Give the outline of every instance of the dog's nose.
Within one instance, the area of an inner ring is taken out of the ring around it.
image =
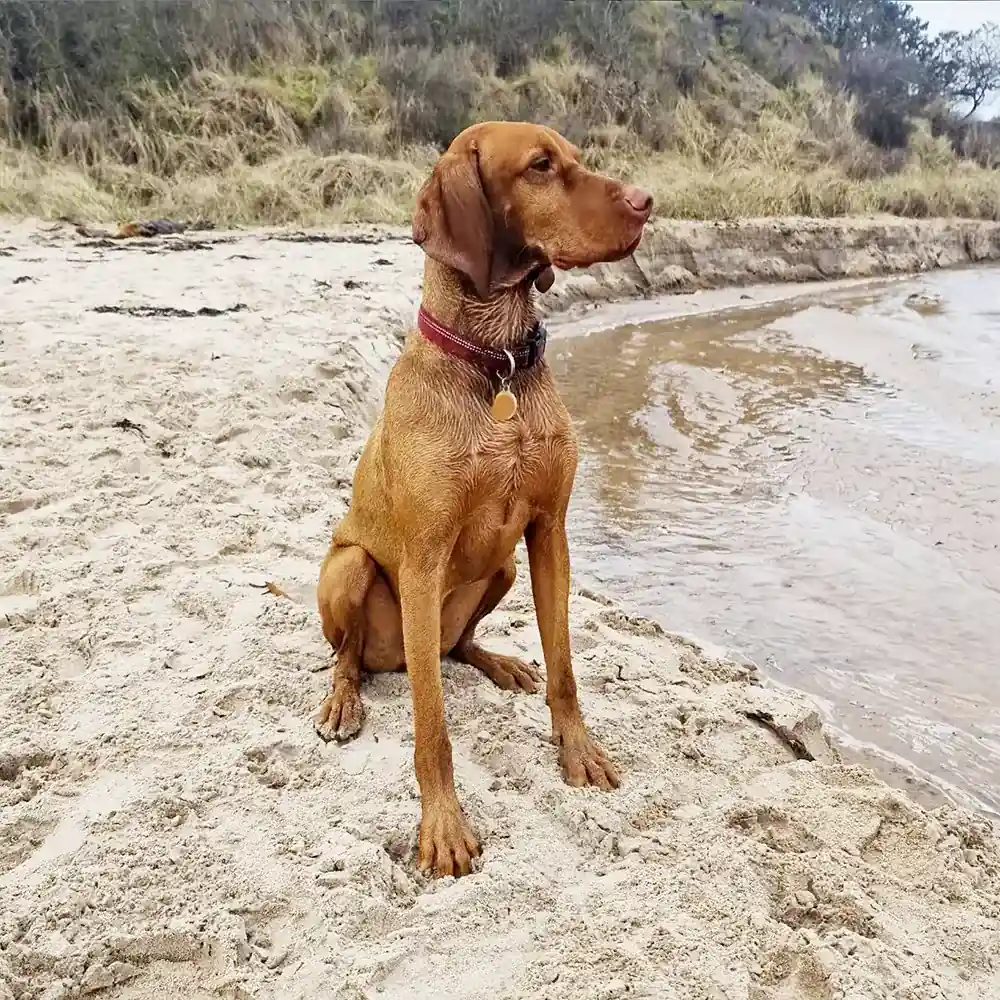
[[[634,185],[626,185],[623,194],[625,200],[634,211],[640,214],[648,214],[651,210],[653,202],[653,198],[650,193]]]

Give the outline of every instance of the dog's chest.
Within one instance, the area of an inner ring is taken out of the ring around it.
[[[489,500],[510,504],[544,489],[545,455],[545,438],[529,423],[512,420],[507,422],[490,422],[470,456],[471,497],[478,501]]]
[[[551,457],[557,447],[551,439],[536,432],[531,425],[512,421],[508,424],[490,428],[468,457],[467,503],[462,528],[453,551],[452,572],[466,581],[484,579],[502,567],[538,510],[545,507],[553,490]]]

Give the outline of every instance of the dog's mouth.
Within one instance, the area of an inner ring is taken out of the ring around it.
[[[632,256],[639,246],[644,234],[641,227],[638,235],[628,244],[599,257],[591,259],[575,259],[564,257],[557,257],[552,260],[552,265],[560,270],[565,271],[578,268],[587,268],[598,263],[613,263]]]
[[[588,257],[573,257],[556,254],[551,259],[551,266],[557,268],[561,271],[571,271],[577,268],[583,268],[592,267],[596,264],[612,264],[627,257],[631,257],[638,249],[646,230],[646,223],[642,222],[638,227],[638,231],[629,242],[607,250],[598,256]]]
[[[608,259],[611,261],[618,261],[632,256],[640,245],[644,235],[645,222],[639,228],[636,236],[628,245],[614,256]]]
[[[622,258],[631,256],[638,248],[642,240],[644,233],[644,227],[641,228],[638,234],[622,255]]]

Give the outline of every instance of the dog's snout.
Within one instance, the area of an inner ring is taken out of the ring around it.
[[[623,192],[623,197],[626,202],[636,213],[648,215],[652,208],[653,202],[653,198],[650,193],[634,185],[625,185]]]

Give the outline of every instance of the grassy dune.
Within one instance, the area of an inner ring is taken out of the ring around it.
[[[785,215],[832,216],[872,213],[1000,219],[1000,172],[960,155],[947,135],[933,135],[929,117],[912,116],[905,144],[889,150],[875,146],[857,128],[859,104],[830,82],[833,53],[803,20],[764,3],[559,3],[554,0],[418,0],[414,2],[207,2],[196,7],[167,0],[71,0],[47,6],[11,0],[0,9],[0,213],[105,221],[157,216],[208,219],[219,225],[408,221],[415,192],[440,149],[466,124],[486,118],[520,118],[550,123],[581,145],[590,163],[651,188],[663,215],[685,218]]]

